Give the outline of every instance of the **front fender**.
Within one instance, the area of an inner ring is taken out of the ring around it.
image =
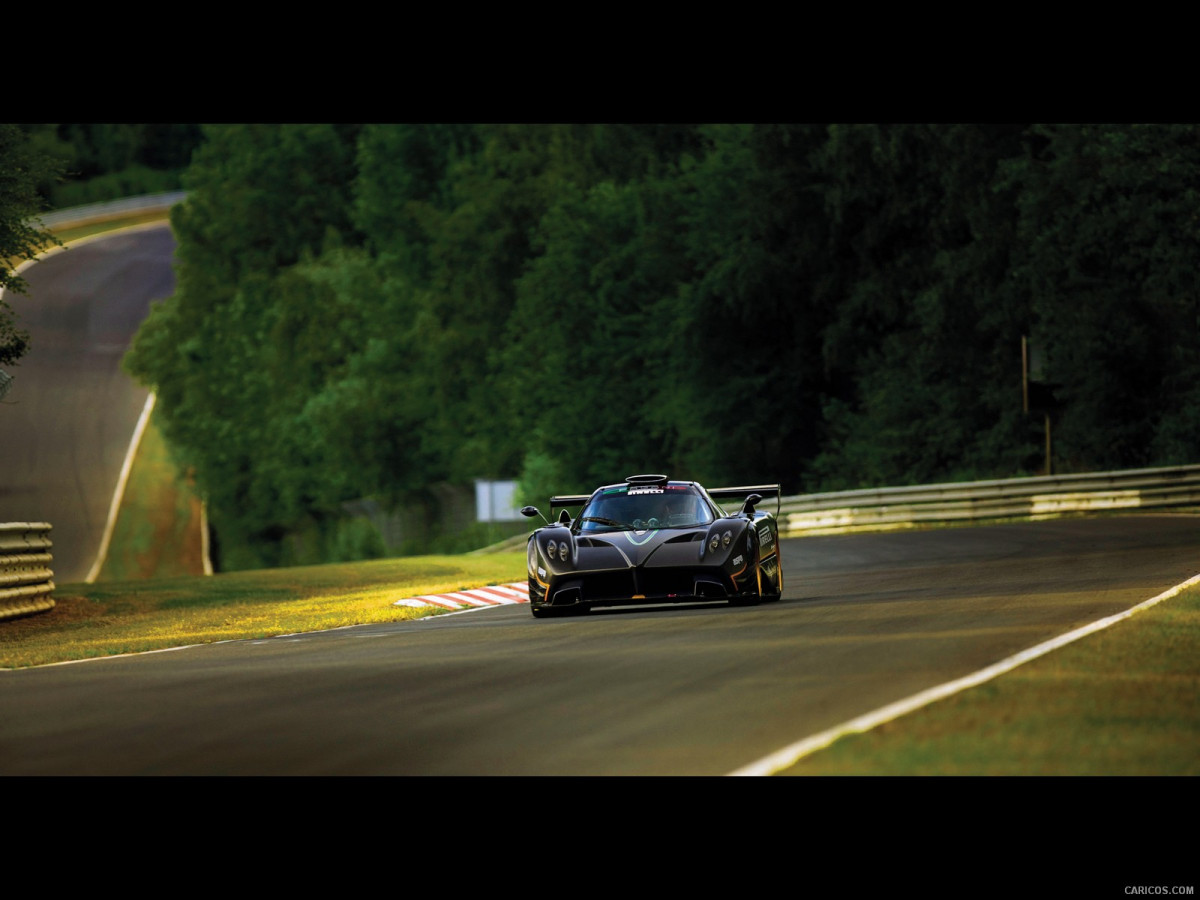
[[[746,554],[751,548],[747,546],[747,529],[750,521],[740,518],[726,518],[716,520],[708,529],[700,551],[700,560],[707,565],[724,565],[728,567],[735,556]],[[713,546],[713,537],[717,538],[715,550]],[[725,534],[729,534],[729,541],[725,542]]]

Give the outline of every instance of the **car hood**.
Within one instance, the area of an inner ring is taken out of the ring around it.
[[[674,566],[699,564],[702,545],[708,530],[708,526],[685,529],[657,529],[642,531],[614,531],[576,536],[576,567],[582,570],[612,568],[626,568],[630,566]]]

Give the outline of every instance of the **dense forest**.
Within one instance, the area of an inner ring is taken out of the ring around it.
[[[36,186],[46,208],[57,209],[132,196],[178,190],[194,149],[204,139],[201,127],[195,124],[69,123],[65,124],[30,124],[21,126],[31,151],[52,164],[36,179]]]
[[[130,371],[157,391],[166,437],[207,498],[231,567],[280,564],[284,537],[300,528],[321,531],[327,557],[369,553],[375,543],[346,541],[344,503],[369,496],[390,505],[428,502],[433,483],[516,477],[532,501],[651,470],[713,484],[779,481],[791,492],[1037,474],[1044,466],[1043,413],[1022,410],[1022,336],[1035,347],[1043,380],[1053,384],[1054,468],[1075,471],[1200,461],[1200,292],[1198,286],[1200,143],[1193,125],[460,125],[238,125],[206,128],[183,179],[189,196],[171,215],[179,242],[176,295],[154,308],[126,361]]]

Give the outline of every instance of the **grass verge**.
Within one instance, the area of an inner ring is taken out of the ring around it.
[[[421,594],[440,593],[523,579],[526,555],[520,551],[474,556],[426,556],[192,577],[63,585],[56,589],[54,609],[28,617],[0,622],[0,668],[15,668],[225,640],[249,639],[362,624],[402,621],[429,615],[440,610],[393,606],[395,600]]]
[[[1192,587],[1125,620],[1028,663],[996,679],[863,733],[844,737],[779,774],[789,775],[1200,775],[1200,719],[1196,713],[1200,689],[1200,587]]]
[[[117,515],[108,551],[99,574],[100,581],[118,581],[139,578],[159,578],[203,574],[200,502],[189,480],[180,475],[169,455],[169,451],[152,415],[139,444]]]

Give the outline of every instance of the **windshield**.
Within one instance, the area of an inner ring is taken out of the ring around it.
[[[701,496],[690,486],[665,485],[652,487],[632,486],[614,488],[597,495],[583,510],[578,520],[580,532],[594,532],[696,527],[714,522],[713,514]]]

